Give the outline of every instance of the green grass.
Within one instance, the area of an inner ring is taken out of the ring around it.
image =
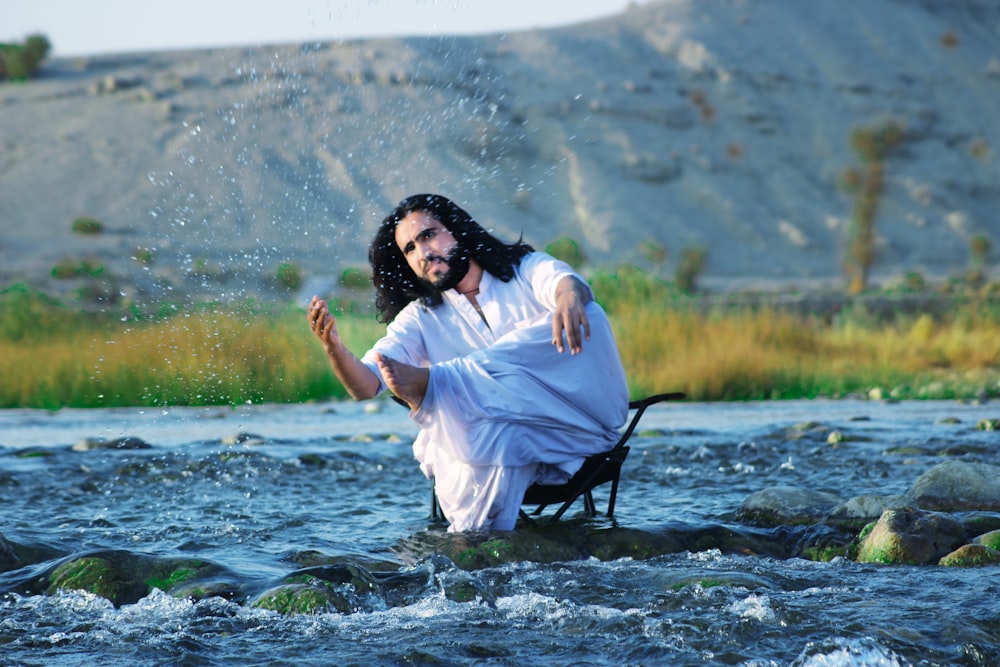
[[[939,316],[897,314],[887,317],[846,308],[834,318],[798,314],[775,307],[707,307],[705,301],[637,269],[623,266],[618,272],[593,274],[591,284],[610,315],[634,397],[660,391],[685,391],[692,400],[746,400],[838,396],[875,389],[895,398],[968,398],[1000,395],[1000,311],[988,301],[971,299]],[[346,397],[306,323],[305,311],[298,306],[246,303],[235,307],[162,305],[157,312],[85,312],[72,309],[20,284],[0,291],[0,406],[41,408],[188,405],[234,405],[250,402],[293,402]],[[350,348],[360,355],[384,330],[370,314],[346,302],[337,321]]]

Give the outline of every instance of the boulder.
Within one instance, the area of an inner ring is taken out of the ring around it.
[[[372,598],[380,599],[378,580],[367,569],[351,564],[335,564],[310,567],[295,571],[283,578],[281,582],[257,596],[252,603],[254,607],[271,610],[283,614],[309,614],[331,611],[346,614],[362,611],[370,611]]]
[[[987,547],[991,549],[1000,551],[1000,530],[993,530],[977,537],[973,542]]]
[[[938,564],[942,566],[963,567],[971,567],[996,564],[1000,563],[1000,551],[995,550],[985,546],[977,544],[966,544],[953,551],[940,559]]]
[[[910,499],[920,507],[924,509],[949,512],[966,511],[1000,511],[1000,466],[988,464],[955,460],[949,460],[933,467],[916,480],[907,494]]]
[[[911,501],[907,497],[900,495],[887,496],[872,494],[867,494],[854,497],[838,505],[831,511],[827,520],[831,523],[843,526],[848,526],[859,529],[872,522],[878,520],[885,510],[912,507]]]
[[[132,436],[125,436],[113,439],[91,438],[84,438],[75,443],[72,447],[72,451],[80,452],[84,452],[101,449],[139,450],[152,448],[152,446],[144,441],[140,438]]]
[[[21,562],[12,544],[0,533],[0,572],[4,572],[16,569],[21,566]]]
[[[923,564],[936,563],[939,559],[964,543],[964,530],[961,523],[948,515],[921,511],[911,508],[887,509],[877,522],[861,533],[857,558],[858,562],[897,564]]]
[[[843,499],[835,494],[821,491],[789,486],[781,486],[768,488],[750,495],[743,503],[737,512],[737,520],[775,526],[780,525],[807,525],[817,523],[824,520],[834,508],[841,504]]]

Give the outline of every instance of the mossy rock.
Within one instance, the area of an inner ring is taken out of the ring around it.
[[[475,570],[490,567],[494,567],[504,563],[519,560],[517,550],[511,541],[501,538],[496,538],[477,544],[472,544],[452,555],[456,564],[466,570]]]
[[[150,590],[157,588],[174,596],[178,588],[210,576],[218,575],[223,569],[219,566],[210,562],[194,559],[170,559],[156,562],[143,581]]]
[[[801,557],[807,560],[826,563],[831,561],[838,557],[849,557],[851,554],[850,545],[817,545],[804,547],[801,553]]]
[[[991,531],[979,536],[975,541],[976,543],[994,550],[1000,551],[1000,530],[993,530]]]
[[[366,569],[354,564],[336,564],[311,567],[295,571],[284,577],[279,584],[259,595],[253,604],[254,607],[268,609],[284,614],[307,614],[331,611],[348,614],[367,608],[365,601],[369,596],[380,594],[380,587],[376,578]]]
[[[980,544],[967,544],[941,558],[938,563],[940,566],[963,567],[976,567],[988,565],[992,565],[1000,563],[1000,551],[988,547]]]
[[[74,559],[64,563],[55,569],[50,577],[50,584],[45,593],[51,595],[61,590],[82,590],[99,596],[109,600],[117,606],[137,600],[141,595],[136,595],[136,585],[125,578],[119,568],[108,559],[97,556]],[[144,592],[145,586],[141,585]]]
[[[597,532],[591,536],[593,555],[604,562],[625,557],[642,560],[670,553],[677,553],[686,550],[682,540],[670,533],[654,534],[639,530],[622,528],[614,528]]]
[[[254,607],[274,611],[284,615],[295,614],[313,614],[333,610],[341,611],[346,613],[350,609],[338,609],[339,597],[336,592],[325,586],[301,583],[299,584],[282,584],[262,593],[253,604]]]
[[[859,538],[857,562],[914,565],[935,563],[944,555],[962,544],[963,526],[949,515],[924,512],[910,508],[887,509],[871,528],[866,527],[864,536]]]

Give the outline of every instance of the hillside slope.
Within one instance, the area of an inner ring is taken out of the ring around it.
[[[452,197],[501,236],[542,246],[563,235],[578,240],[592,268],[635,263],[670,276],[685,248],[701,247],[709,253],[702,285],[720,290],[775,286],[842,285],[841,264],[851,213],[851,197],[838,184],[845,169],[861,164],[849,141],[852,130],[897,123],[905,140],[887,159],[878,217],[875,280],[887,281],[914,270],[934,279],[965,272],[970,237],[980,233],[1000,242],[1000,5],[988,0],[846,0],[804,3],[793,0],[660,0],[609,19],[560,29],[491,36],[407,38],[189,52],[157,52],[48,62],[31,84],[0,84],[0,116],[4,145],[0,166],[0,284],[21,280],[58,292],[81,282],[51,279],[50,268],[66,258],[91,258],[105,269],[97,279],[108,294],[144,298],[273,295],[275,267],[286,260],[303,266],[310,288],[323,289],[323,278],[365,262],[367,243],[381,217],[404,195],[432,190]],[[104,221],[106,233],[84,237],[69,231],[73,218],[84,215]],[[666,262],[649,264],[648,247],[666,249]],[[151,249],[152,263],[135,262],[135,248]]]

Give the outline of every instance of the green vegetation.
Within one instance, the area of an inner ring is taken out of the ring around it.
[[[969,268],[966,277],[967,282],[971,285],[978,287],[984,283],[985,277],[985,269],[987,257],[991,247],[991,243],[988,237],[984,235],[975,235],[970,240],[970,252],[971,256]]]
[[[951,299],[949,307],[934,316],[923,306],[911,314],[890,307],[875,312],[862,300],[845,299],[837,313],[800,314],[774,305],[716,305],[636,267],[624,266],[615,271],[591,274],[590,283],[612,320],[633,396],[671,390],[685,391],[692,400],[757,400],[862,394],[894,399],[1000,397],[1000,304],[992,285],[945,294],[928,290],[917,295],[903,291],[883,294],[882,299]],[[307,326],[305,312],[301,306],[258,304],[178,306],[167,303],[151,314],[130,310],[88,312],[72,309],[20,284],[0,292],[0,406],[41,408],[185,405],[236,405],[248,402],[289,402],[346,397]],[[333,302],[341,333],[352,350],[363,351],[385,330],[362,305]]]
[[[138,263],[142,265],[147,265],[152,263],[154,258],[153,252],[150,248],[142,247],[137,247],[132,254],[132,258]]]
[[[699,248],[686,248],[683,252],[676,271],[675,281],[678,287],[683,291],[687,293],[693,293],[696,289],[696,283],[703,270],[707,254],[705,251]]]
[[[367,270],[357,267],[348,267],[342,272],[340,282],[343,287],[353,290],[360,290],[369,288],[373,282]]]
[[[0,43],[0,80],[6,79],[24,81],[32,76],[51,49],[51,45],[49,41],[43,34],[30,35],[23,44],[9,43]]]
[[[283,262],[278,267],[276,271],[276,276],[278,283],[290,290],[295,290],[302,286],[303,278],[303,273],[301,267],[294,263],[288,262]]]
[[[545,246],[545,252],[565,262],[575,269],[580,269],[587,261],[578,244],[575,240],[567,237],[561,237]]]
[[[94,218],[86,217],[78,217],[72,222],[71,229],[73,233],[84,235],[94,235],[103,233],[105,229],[104,223]]]
[[[848,168],[841,176],[841,186],[854,196],[850,236],[844,258],[843,265],[849,284],[848,289],[850,293],[857,294],[867,289],[869,273],[876,257],[875,220],[883,188],[884,166],[887,155],[904,140],[903,129],[896,124],[891,122],[875,128],[857,128],[850,134],[851,145],[863,163],[863,168]]]
[[[62,260],[54,266],[51,272],[52,277],[59,279],[70,279],[87,275],[95,277],[101,275],[104,271],[104,266],[99,261],[92,259],[75,259],[67,258]]]

